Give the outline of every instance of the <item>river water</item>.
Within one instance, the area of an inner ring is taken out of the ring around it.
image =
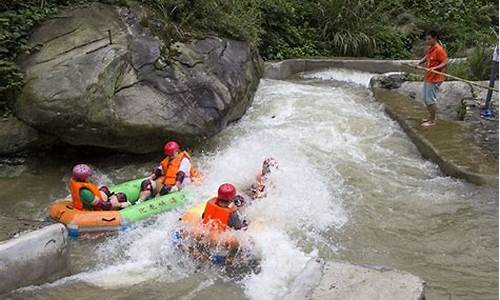
[[[397,124],[385,115],[380,104],[373,99],[367,87],[370,75],[342,70],[305,74],[301,79],[286,81],[262,80],[252,106],[243,118],[195,150],[196,161],[208,176],[203,185],[195,188],[194,203],[210,197],[221,182],[231,182],[240,187],[248,186],[253,181],[263,159],[270,155],[279,161],[279,170],[272,174],[268,197],[247,209],[247,220],[260,224],[257,229],[247,233],[255,242],[254,251],[261,259],[261,272],[232,278],[213,268],[194,265],[191,260],[175,252],[170,236],[175,230],[181,211],[170,212],[115,237],[72,241],[73,275],[50,284],[22,289],[8,295],[13,299],[96,299],[283,299],[291,289],[301,288],[302,282],[297,279],[310,259],[339,259],[361,264],[379,265],[406,271],[422,277],[427,283],[427,299],[498,299],[498,191],[444,176],[435,164],[422,159],[417,150]],[[68,178],[71,165],[82,160],[74,153],[69,155],[58,153],[29,163],[21,175],[0,179],[0,234],[5,235],[31,219],[44,219],[49,202],[67,195],[64,183]],[[136,157],[104,154],[100,157],[84,158],[97,168],[99,183],[118,182],[147,173],[160,157]],[[15,220],[16,216],[29,220]]]

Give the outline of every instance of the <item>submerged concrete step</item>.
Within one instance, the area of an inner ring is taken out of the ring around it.
[[[474,140],[472,130],[465,122],[445,120],[439,120],[435,126],[428,128],[420,127],[421,118],[425,116],[425,107],[408,96],[384,88],[372,87],[375,98],[385,106],[385,110],[390,117],[397,121],[419,150],[423,157],[433,161],[438,164],[443,173],[450,176],[464,179],[476,184],[498,187],[498,161],[492,153],[483,148]]]
[[[327,262],[324,266],[322,277],[318,285],[313,291],[311,298],[315,300],[335,299],[350,300],[424,300],[424,281],[416,276],[405,272],[367,266],[356,265],[345,262]]]

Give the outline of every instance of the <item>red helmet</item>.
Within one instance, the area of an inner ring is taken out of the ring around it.
[[[227,183],[225,183],[221,185],[218,190],[218,199],[221,200],[232,201],[233,199],[236,195],[236,189],[234,185]]]
[[[174,141],[170,141],[165,144],[163,149],[166,156],[172,156],[175,152],[179,151],[180,148],[178,144]]]
[[[84,164],[78,164],[74,166],[72,171],[72,175],[76,180],[81,181],[86,181],[91,177],[92,173],[93,173],[91,168],[88,165]]]

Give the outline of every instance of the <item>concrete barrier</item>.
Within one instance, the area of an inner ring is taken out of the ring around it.
[[[68,237],[66,228],[61,224],[53,224],[20,236],[20,237],[5,241],[0,243],[0,294],[6,293],[14,289],[26,286],[40,284],[52,281],[63,276],[69,275],[70,269],[70,262]]]
[[[313,58],[309,59],[291,59],[280,61],[270,61],[265,63],[263,78],[281,80],[286,79],[295,74],[303,72],[316,71],[333,68],[340,68],[378,74],[393,72],[397,72],[408,71],[408,67],[404,65],[410,63],[415,64],[418,60],[391,60],[352,58]],[[449,59],[454,62],[466,60],[463,58]]]
[[[314,300],[336,299],[351,300],[423,300],[424,298],[424,288],[425,284],[423,280],[416,276],[405,272],[367,266],[362,266],[344,262],[328,262],[324,265],[322,278],[317,286],[313,291],[311,297]]]
[[[390,90],[374,87],[372,89],[375,98],[384,105],[386,113],[393,119],[397,121],[408,136],[416,146],[423,157],[438,164],[443,173],[449,176],[460,178],[479,185],[486,185],[498,188],[498,176],[499,172],[498,161],[490,151],[486,150],[478,144],[472,136],[473,132],[467,124],[463,122],[447,120],[441,120],[431,129],[427,129],[420,126],[422,116],[427,115],[423,104],[413,100],[409,96]]]
[[[409,67],[404,66],[405,63],[414,63],[417,61],[411,60],[387,60],[365,59],[339,58],[327,58],[323,59],[290,59],[277,62],[266,62],[265,64],[263,77],[267,79],[273,79],[282,80],[288,78],[293,75],[298,73],[333,68],[343,68],[365,72],[381,74],[391,72],[400,72],[405,70]]]

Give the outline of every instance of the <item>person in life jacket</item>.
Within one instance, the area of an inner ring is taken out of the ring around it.
[[[224,183],[219,187],[217,196],[209,200],[202,215],[202,220],[203,224],[207,224],[217,230],[224,231],[229,227],[238,230],[246,226],[246,222],[241,221],[236,207],[231,207],[231,205],[238,197],[235,186],[228,183]]]
[[[263,163],[261,172],[257,175],[256,182],[249,188],[248,194],[252,200],[253,199],[261,198],[265,197],[266,193],[265,191],[267,182],[272,171],[278,169],[278,162],[274,158],[270,157],[265,159]]]
[[[163,151],[164,149],[165,158],[161,161],[159,166],[155,168],[151,175],[141,183],[141,192],[138,201],[142,202],[158,195],[163,195],[181,190],[186,185],[191,184],[197,175],[196,169],[193,166],[191,156],[185,151],[180,151],[179,145],[174,141],[169,141],[164,146]]]
[[[69,187],[71,195],[73,207],[80,210],[116,210],[124,208],[131,205],[124,193],[114,193],[110,191],[108,187],[104,186],[99,187],[95,184],[89,181],[90,178],[93,172],[89,166],[85,164],[78,164],[73,167],[72,176],[69,182]]]

